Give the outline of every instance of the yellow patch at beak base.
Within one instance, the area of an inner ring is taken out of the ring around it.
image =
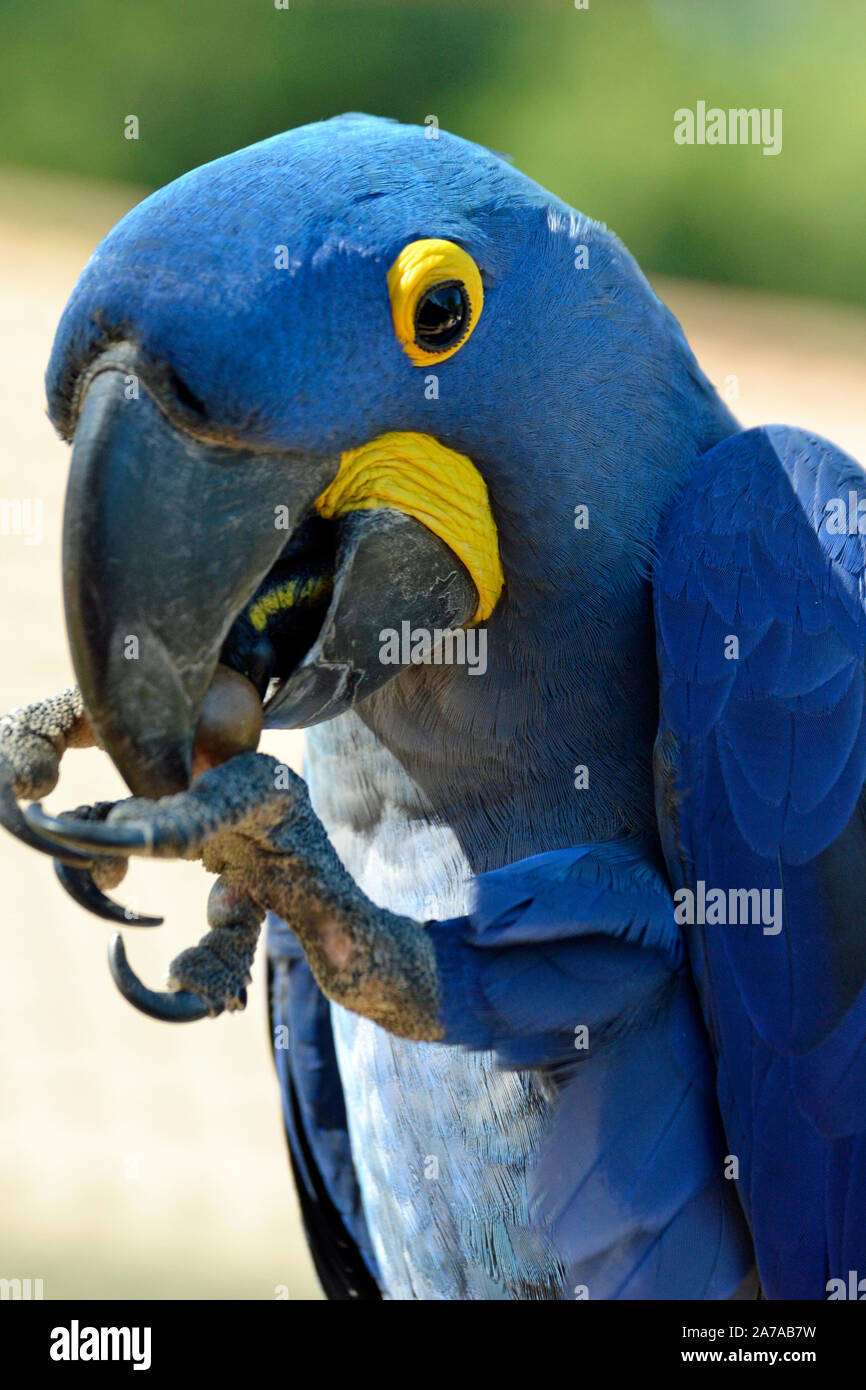
[[[478,591],[478,605],[472,623],[483,621],[493,610],[504,586],[496,525],[492,515],[486,484],[470,458],[446,447],[428,434],[403,431],[387,433],[343,454],[336,478],[315,502],[317,512],[325,518],[334,518],[354,510],[391,508],[412,516],[436,534],[465,565]]]

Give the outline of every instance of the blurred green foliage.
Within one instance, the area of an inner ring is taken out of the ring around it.
[[[609,223],[649,270],[865,302],[866,296],[863,177],[866,146],[866,104],[863,100],[866,4],[857,0],[591,0],[585,11],[566,0],[296,0],[283,10],[269,0],[0,0],[0,155],[5,161],[158,186],[197,164],[293,125],[354,108],[419,123],[434,113],[443,127],[508,153],[523,170],[578,208]],[[701,100],[711,106],[783,108],[784,145],[779,157],[765,157],[759,146],[676,146],[673,111]],[[140,140],[125,140],[122,125],[128,113],[140,117]]]

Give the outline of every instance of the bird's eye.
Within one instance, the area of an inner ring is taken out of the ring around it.
[[[483,304],[483,293],[480,273],[472,257],[455,243],[439,239],[424,239],[409,244],[401,251],[388,272],[388,283],[395,334],[415,366],[422,366],[445,360],[464,343],[476,326]]]
[[[419,301],[415,311],[415,343],[421,348],[433,352],[438,352],[458,342],[464,335],[470,312],[468,298],[464,287],[460,282],[450,281],[434,287],[425,293]]]

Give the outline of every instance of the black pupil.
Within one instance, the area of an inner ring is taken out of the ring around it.
[[[469,312],[468,300],[464,286],[458,281],[440,284],[427,291],[420,300],[415,313],[415,341],[420,346],[435,351],[449,347],[464,334]]]

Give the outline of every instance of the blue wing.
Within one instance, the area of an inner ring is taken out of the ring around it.
[[[538,1161],[528,1176],[532,1217],[549,1235],[563,1268],[565,1295],[601,1299],[727,1298],[740,1288],[754,1261],[736,1194],[723,1177],[723,1142],[716,1103],[714,1072],[664,870],[652,862],[652,848],[635,842],[615,842],[542,854],[476,878],[474,906],[467,917],[432,925],[442,985],[444,1042],[494,1050],[501,1065],[544,1067],[555,1096],[551,1121],[540,1138]]]
[[[846,1279],[866,1258],[866,937],[862,892],[866,881],[866,719],[864,709],[864,538],[857,532],[859,505],[866,516],[866,477],[855,462],[829,443],[798,430],[770,426],[734,434],[705,455],[659,532],[654,585],[661,705],[656,757],[657,806],[665,856],[676,893],[684,917],[711,893],[716,903],[703,922],[686,928],[694,971],[717,1059],[718,1091],[730,1151],[739,1161],[739,1192],[750,1221],[763,1287],[770,1298],[826,1298],[830,1279]]]
[[[381,1296],[376,1281],[376,1269],[362,1208],[360,1192],[350,1150],[342,1085],[338,1070],[331,1027],[330,1004],[322,994],[290,929],[271,913],[268,917],[269,990],[273,1053],[281,1091],[285,1127],[302,1216],[313,1260],[325,1293],[331,1299],[376,1299]]]

